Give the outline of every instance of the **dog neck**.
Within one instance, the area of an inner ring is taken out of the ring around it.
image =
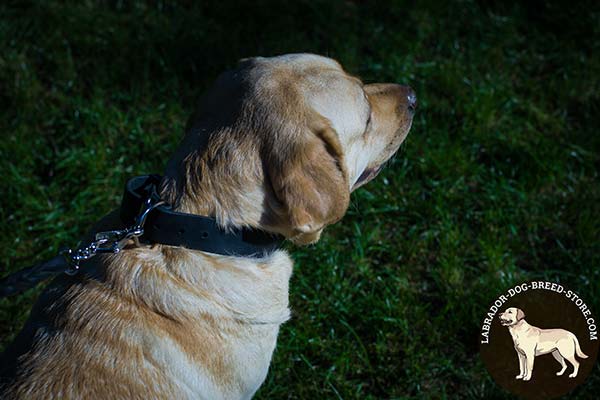
[[[241,322],[258,324],[275,323],[279,324],[289,319],[288,290],[293,263],[286,251],[278,250],[260,258],[218,255],[184,248],[161,245],[141,245],[135,246],[133,242],[118,254],[108,254],[88,260],[82,269],[85,274],[112,292],[147,310],[174,320],[188,320],[207,315],[220,317]],[[115,210],[100,221],[93,228],[92,232],[105,231],[120,226],[119,210]]]
[[[111,278],[144,303],[149,305],[159,313],[178,319],[205,313],[251,323],[281,323],[289,319],[288,300],[288,283],[292,269],[292,261],[286,252],[279,250],[261,258],[224,256],[177,247],[157,245],[151,248],[143,247],[124,252],[121,260],[117,254],[114,259]],[[227,172],[227,163],[223,162],[224,157],[217,157],[218,162],[211,158],[210,149],[203,148],[200,137],[188,135],[169,162],[159,190],[161,198],[169,203],[175,211],[215,218],[218,225],[225,230],[243,227],[249,227],[269,231],[262,221],[266,206],[265,196],[268,191],[260,186],[262,171],[256,170],[260,164],[250,159],[240,159],[248,165],[243,176]],[[163,290],[143,291],[135,287],[154,287],[165,286]],[[190,148],[200,149],[190,154]],[[226,159],[232,164],[236,160]]]
[[[183,321],[208,315],[250,324],[280,324],[289,319],[290,313],[288,307],[288,285],[292,270],[292,261],[285,251],[278,250],[263,258],[238,257],[217,255],[175,247],[157,245],[152,247],[131,248],[116,255],[111,255],[105,270],[105,278],[111,286],[136,303],[145,306],[158,314],[167,316],[174,320]]]
[[[523,319],[521,319],[514,324],[508,327],[511,334],[516,333],[514,334],[525,331],[531,326]]]
[[[206,216],[215,218],[219,226],[225,229],[240,227],[265,228],[261,222],[261,218],[265,211],[267,189],[262,186],[262,164],[255,153],[246,149],[245,153],[237,153],[243,151],[234,146],[225,146],[232,154],[223,154],[225,150],[217,151],[220,142],[226,138],[236,142],[236,135],[226,135],[220,130],[218,135],[221,140],[216,139],[209,143],[205,131],[210,131],[211,127],[198,126],[188,133],[168,163],[160,190],[161,197],[171,205],[175,211]]]
[[[192,183],[187,180],[181,181],[176,178],[166,176],[161,195],[172,206],[175,211],[214,218],[220,227],[227,230],[235,228],[248,227],[262,229],[266,228],[261,224],[261,217],[264,213],[261,206],[265,201],[265,196],[263,191],[256,187],[249,186],[247,190],[241,190],[235,186],[217,185],[210,179],[205,177],[198,177],[197,183]],[[189,187],[201,187],[201,189],[193,189]]]

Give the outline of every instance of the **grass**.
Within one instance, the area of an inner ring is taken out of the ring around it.
[[[480,323],[491,300],[508,287],[530,279],[557,281],[575,289],[600,316],[600,186],[598,178],[600,163],[600,13],[594,2],[532,2],[510,5],[477,1],[368,3],[348,1],[252,2],[135,2],[113,1],[64,2],[54,1],[3,2],[0,6],[0,174],[2,178],[0,245],[4,271],[16,270],[54,255],[59,247],[73,245],[92,223],[119,204],[123,182],[133,175],[160,171],[180,138],[195,99],[217,74],[243,57],[307,51],[330,55],[366,81],[393,81],[412,85],[421,105],[404,148],[378,179],[354,194],[351,208],[342,222],[328,229],[321,243],[309,248],[291,248],[296,265],[291,284],[292,320],[283,326],[270,373],[257,398],[339,399],[410,398],[512,398],[493,383],[479,359],[477,343]],[[40,288],[15,298],[0,300],[0,336],[4,345],[18,332]],[[594,399],[600,387],[598,366],[585,385],[576,390],[571,398]]]

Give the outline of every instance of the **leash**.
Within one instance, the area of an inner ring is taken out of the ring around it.
[[[96,233],[94,240],[74,250],[68,249],[49,260],[18,271],[0,279],[0,298],[19,294],[45,280],[61,273],[73,276],[79,272],[81,262],[103,253],[120,253],[131,239],[144,243],[177,246],[221,255],[251,257],[263,257],[278,249],[284,240],[282,236],[251,228],[241,228],[225,231],[218,226],[214,218],[173,211],[167,203],[161,199],[158,193],[158,187],[162,178],[158,174],[133,177],[126,183],[120,210],[120,218],[127,228]]]

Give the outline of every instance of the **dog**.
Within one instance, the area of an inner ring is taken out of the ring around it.
[[[277,250],[261,258],[226,256],[159,244],[148,245],[132,241],[118,254],[102,254],[86,262],[76,277],[61,276],[42,294],[22,332],[8,349],[2,361],[4,398],[43,399],[250,399],[266,377],[280,326],[291,317],[288,305],[288,284],[292,271],[292,260],[284,250]],[[412,123],[416,102],[415,92],[407,86],[388,83],[365,84],[344,71],[336,60],[312,54],[294,54],[244,59],[233,69],[222,74],[204,95],[186,127],[186,135],[167,164],[159,193],[176,211],[212,217],[223,230],[249,227],[280,235],[298,245],[316,243],[325,228],[341,219],[349,205],[350,193],[373,179],[406,138]],[[90,233],[122,227],[116,210],[101,220]]]
[[[584,359],[589,357],[582,350],[577,338],[572,332],[562,329],[541,329],[531,325],[525,321],[525,314],[521,309],[514,307],[510,307],[499,315],[501,325],[508,327],[510,333],[519,359],[519,367],[520,373],[515,377],[527,382],[531,379],[534,366],[535,356],[551,353],[554,358],[559,362],[562,368],[555,374],[559,376],[563,375],[567,368],[566,359],[573,367],[573,372],[569,374],[569,378],[573,378],[577,376],[580,364],[575,355]]]

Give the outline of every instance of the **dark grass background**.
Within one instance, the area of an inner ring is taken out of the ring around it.
[[[297,265],[291,284],[292,320],[283,326],[271,370],[257,398],[470,398],[511,398],[491,381],[478,356],[478,334],[483,315],[496,295],[524,280],[541,279],[560,282],[578,291],[600,318],[599,247],[600,187],[597,174],[600,166],[600,14],[595,2],[524,2],[520,5],[485,1],[419,2],[304,1],[284,2],[189,1],[173,2],[84,1],[67,2],[53,1],[0,3],[0,249],[3,273],[49,258],[63,245],[73,245],[93,222],[119,204],[123,182],[133,175],[161,171],[179,139],[198,94],[222,71],[242,57],[308,51],[331,56],[368,82],[388,80],[412,85],[418,93],[419,107],[413,129],[399,154],[378,179],[353,195],[351,208],[342,222],[328,229],[321,242],[313,247],[291,249]],[[40,289],[0,302],[1,336],[4,345],[17,333]],[[593,399],[600,389],[600,375],[597,367],[585,385],[576,390],[571,398]]]

